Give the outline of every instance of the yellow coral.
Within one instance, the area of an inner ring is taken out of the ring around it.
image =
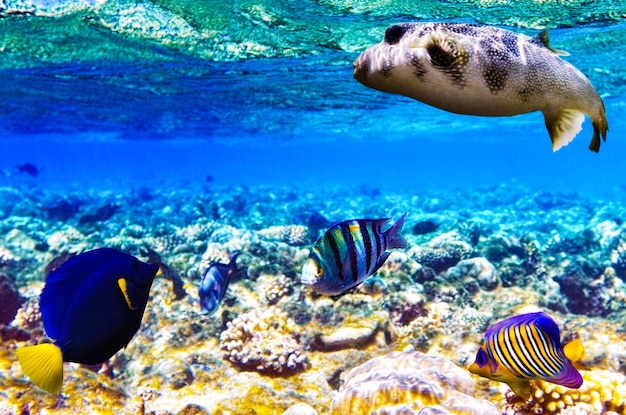
[[[572,389],[542,381],[531,382],[531,402],[523,402],[511,394],[508,398],[509,403],[505,408],[504,413],[527,414],[543,413],[547,414],[562,415],[574,413],[604,414],[611,412],[622,415],[626,414],[626,376],[620,373],[601,370],[594,370],[590,371],[581,371],[584,381],[580,389]]]
[[[473,398],[475,387],[470,374],[444,358],[426,355],[419,352],[393,352],[375,358],[349,371],[343,380],[344,384],[332,402],[331,415],[369,414],[401,414],[408,415],[422,413],[422,408],[431,408],[439,414],[471,414],[494,415],[499,414],[498,409],[488,401]]]

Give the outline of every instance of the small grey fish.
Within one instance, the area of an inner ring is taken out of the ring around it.
[[[301,282],[312,287],[317,293],[327,295],[339,295],[357,286],[381,267],[391,253],[386,250],[396,248],[407,248],[407,242],[400,234],[407,212],[388,229],[382,232],[382,227],[388,223],[391,219],[362,219],[348,220],[335,225],[326,231],[324,235],[315,242],[307,261],[302,270]]]
[[[202,315],[210,315],[216,312],[226,293],[230,280],[236,277],[240,277],[245,276],[246,270],[238,268],[236,264],[236,259],[240,252],[237,252],[232,255],[228,264],[216,262],[211,263],[209,267],[205,272],[200,283],[199,290],[199,298]]]

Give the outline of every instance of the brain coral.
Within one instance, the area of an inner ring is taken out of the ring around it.
[[[332,415],[368,414],[372,415],[455,414],[465,414],[498,415],[498,409],[488,401],[474,398],[475,385],[470,374],[444,358],[426,355],[419,352],[391,352],[386,355],[374,358],[348,372],[343,381],[343,386],[332,401]]]
[[[242,315],[227,324],[227,328],[220,336],[220,347],[225,353],[225,357],[231,362],[243,368],[257,371],[261,373],[277,375],[288,375],[306,368],[307,358],[303,355],[302,348],[298,342],[300,334],[295,323],[289,318],[285,312],[275,307],[270,307],[266,309],[257,309]]]
[[[272,241],[284,242],[290,245],[297,246],[304,246],[309,244],[314,241],[314,236],[308,227],[303,225],[287,225],[285,226],[274,226],[258,231],[258,234],[265,239]]]

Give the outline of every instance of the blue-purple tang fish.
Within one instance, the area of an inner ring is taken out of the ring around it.
[[[244,276],[247,269],[241,269],[237,267],[236,262],[239,253],[233,253],[228,264],[216,262],[211,263],[209,267],[205,272],[202,278],[199,288],[199,298],[202,315],[210,315],[216,312],[226,293],[230,281],[234,278]]]
[[[59,394],[62,387],[64,361],[91,365],[103,363],[128,344],[139,328],[148,301],[150,288],[159,268],[158,264],[147,264],[130,255],[108,248],[100,248],[75,256],[50,273],[40,296],[40,306],[44,327],[48,336],[55,339],[54,343],[45,343],[20,348],[15,352],[24,373],[40,388],[54,394]]]
[[[554,320],[546,313],[537,312],[515,316],[501,321],[489,327],[485,335],[485,340],[477,353],[475,362],[470,366],[469,371],[484,377],[508,384],[516,394],[526,400],[530,398],[530,380],[543,380],[570,388],[579,388],[584,380],[576,368],[583,368],[577,363],[584,356],[584,350],[579,340],[575,340],[562,347],[560,340],[560,332]]]
[[[311,287],[315,292],[325,295],[339,295],[357,286],[381,267],[390,254],[387,250],[396,248],[400,249],[408,247],[407,241],[400,235],[407,212],[386,231],[382,231],[383,226],[389,223],[391,219],[357,219],[344,221],[331,227],[315,242],[307,261],[302,270],[301,279],[302,283]]]

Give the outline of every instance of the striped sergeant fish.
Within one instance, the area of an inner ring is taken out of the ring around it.
[[[485,340],[477,353],[475,362],[469,368],[469,372],[494,380],[506,383],[519,396],[526,400],[530,399],[530,380],[543,380],[570,388],[579,388],[584,380],[576,368],[583,368],[578,362],[584,356],[584,350],[579,340],[575,340],[562,347],[560,340],[560,332],[554,320],[546,313],[537,312],[515,316],[501,321],[489,327],[485,335]]]
[[[339,295],[357,286],[381,267],[390,254],[387,250],[396,248],[400,249],[408,246],[407,242],[400,234],[407,212],[388,229],[383,232],[382,227],[390,222],[390,218],[372,220],[368,219],[357,219],[344,221],[331,227],[315,242],[307,261],[302,270],[301,283],[312,287],[315,292],[325,295]]]

